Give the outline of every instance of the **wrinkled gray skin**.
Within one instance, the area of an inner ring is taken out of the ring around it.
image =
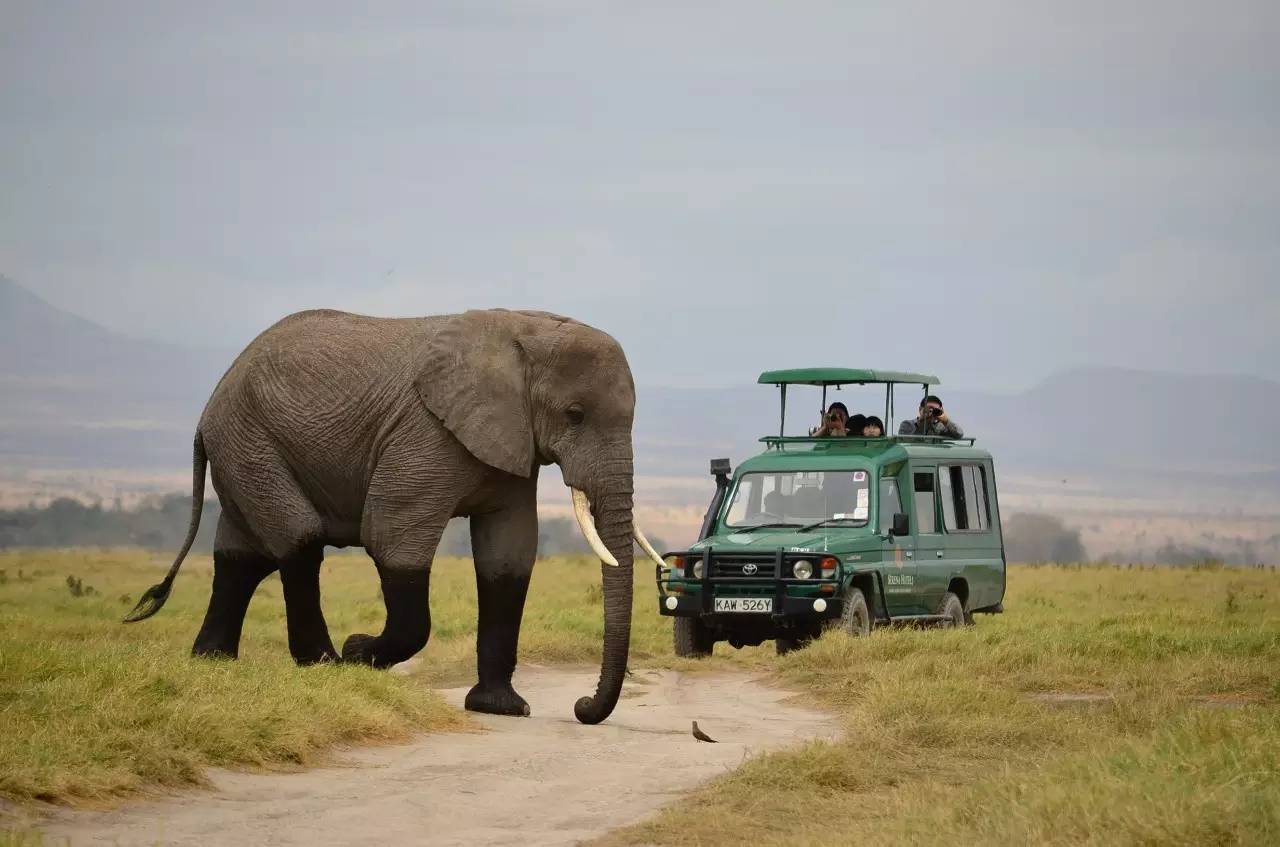
[[[602,565],[605,627],[601,674],[595,697],[583,697],[574,708],[579,721],[595,724],[608,716],[618,700],[628,655],[632,594],[633,380],[623,352],[613,338],[591,327],[548,313],[496,310],[414,319],[379,319],[332,311],[309,311],[287,317],[250,343],[224,376],[202,414],[196,438],[196,487],[202,497],[205,454],[222,507],[215,543],[212,600],[193,652],[235,657],[248,601],[260,580],[279,569],[285,595],[290,652],[299,663],[337,659],[320,607],[318,574],[324,545],[365,547],[377,566],[388,615],[382,634],[349,636],[340,659],[388,667],[421,651],[430,635],[429,574],[438,542],[450,517],[470,516],[479,601],[478,682],[465,701],[470,710],[528,715],[528,704],[511,688],[520,623],[537,544],[536,482],[540,464],[559,464],[566,484],[587,493],[601,538],[620,566]],[[165,582],[151,591],[130,619],[146,617],[162,605],[182,554]]]

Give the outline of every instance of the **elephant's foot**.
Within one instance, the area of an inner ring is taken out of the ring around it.
[[[371,665],[375,667],[386,667],[378,663],[375,650],[378,639],[374,636],[363,634],[352,634],[347,638],[342,647],[341,660],[345,662],[351,662]]]
[[[515,716],[529,716],[531,712],[528,704],[514,689],[509,683],[501,685],[486,685],[479,683],[467,693],[464,706],[467,710],[484,713]]]
[[[353,634],[346,639],[342,648],[341,661],[371,665],[373,668],[385,669],[411,658],[425,646],[425,638],[419,643],[407,643],[381,636],[372,636],[365,634]]]

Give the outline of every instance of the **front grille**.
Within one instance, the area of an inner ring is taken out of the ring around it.
[[[712,575],[716,577],[728,577],[777,578],[776,563],[773,558],[721,556],[713,556],[712,563]],[[749,574],[744,573],[743,566],[751,563],[757,567],[755,573]]]

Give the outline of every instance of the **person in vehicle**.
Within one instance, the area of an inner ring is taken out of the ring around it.
[[[762,506],[764,514],[772,517],[781,518],[785,516],[787,505],[787,499],[780,491],[773,491],[764,495]]]
[[[861,436],[867,417],[861,414],[854,414],[849,419],[846,425],[847,436]]]
[[[927,395],[919,406],[918,417],[914,420],[906,420],[901,423],[898,433],[902,435],[927,435],[951,438],[963,438],[963,429],[949,418],[940,399],[934,395]]]
[[[838,401],[831,403],[821,422],[820,426],[810,432],[810,436],[825,437],[845,437],[848,433],[847,425],[849,417],[847,407],[842,403]]]
[[[884,436],[884,424],[878,416],[870,416],[865,419],[861,432],[864,437],[873,437],[878,438]]]

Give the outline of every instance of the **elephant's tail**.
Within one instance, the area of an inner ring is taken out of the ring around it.
[[[192,508],[187,535],[181,549],[162,582],[147,589],[135,607],[124,619],[124,623],[136,622],[150,617],[160,610],[168,599],[173,582],[196,537],[199,528],[203,506],[205,486],[207,458],[201,433],[197,430],[194,440],[193,455],[193,475]]]

